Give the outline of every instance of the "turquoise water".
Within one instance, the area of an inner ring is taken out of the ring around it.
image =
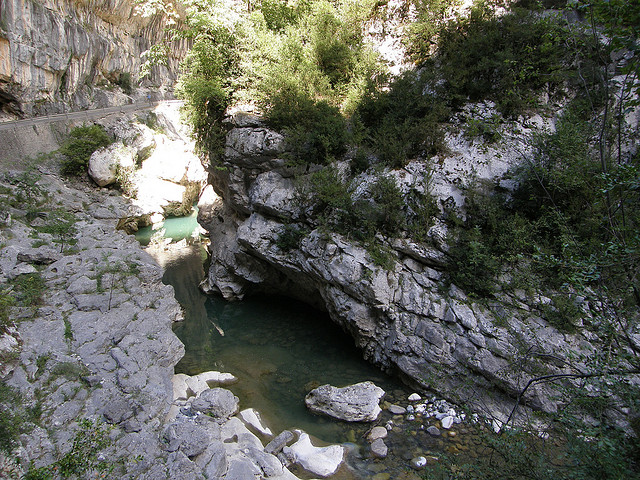
[[[171,238],[173,242],[188,238],[189,239],[198,226],[197,219],[198,211],[195,207],[189,216],[181,217],[171,217],[166,219],[160,224],[159,228],[155,229],[151,226],[142,228],[137,231],[134,237],[143,245],[148,245],[152,236],[161,229],[165,229],[164,238]]]
[[[164,282],[174,286],[176,297],[185,309],[185,321],[175,327],[175,332],[185,345],[185,356],[176,367],[176,372],[192,375],[209,370],[230,372],[240,379],[237,383],[229,387],[240,399],[241,408],[253,407],[259,411],[268,425],[276,434],[287,428],[300,428],[326,442],[345,442],[363,434],[370,425],[350,424],[311,414],[305,407],[304,397],[312,388],[325,383],[340,386],[370,380],[389,392],[393,391],[405,395],[399,382],[383,373],[364,360],[350,337],[331,321],[327,314],[291,299],[265,296],[232,303],[202,294],[197,287],[204,275],[202,254],[196,246],[172,252],[165,252],[161,262],[165,268]]]

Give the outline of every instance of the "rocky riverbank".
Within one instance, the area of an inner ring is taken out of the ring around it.
[[[39,171],[9,173],[0,185],[2,192],[1,201],[6,208],[1,233],[0,272],[4,293],[13,295],[18,305],[12,309],[2,335],[2,380],[18,394],[19,401],[10,407],[13,413],[33,412],[19,428],[15,457],[4,457],[3,473],[18,478],[26,471],[53,474],[71,459],[79,465],[67,473],[99,472],[108,465],[109,474],[132,479],[252,478],[256,476],[280,479],[296,479],[272,453],[267,453],[257,433],[266,439],[274,435],[259,422],[259,414],[252,410],[237,411],[238,400],[230,391],[215,387],[235,380],[233,376],[211,372],[195,377],[173,375],[173,367],[184,354],[184,347],[171,330],[171,323],[182,319],[180,307],[174,298],[173,288],[162,284],[162,270],[131,236],[115,231],[117,220],[130,214],[133,207],[115,191],[96,190],[93,186],[75,182],[71,184],[43,168]],[[78,450],[77,439],[87,435],[105,435],[98,452]],[[63,238],[52,222],[61,222],[60,212],[65,212],[70,228]],[[23,303],[23,285],[40,283],[39,292]],[[34,193],[30,204],[20,204],[15,200],[28,188]]]
[[[305,457],[310,465],[325,465],[322,448],[313,446],[301,431],[276,448],[264,449],[273,436],[254,409],[237,410],[238,400],[231,392],[218,387],[234,380],[232,375],[208,372],[192,377],[174,374],[174,367],[184,353],[184,347],[172,331],[171,323],[182,320],[182,309],[175,299],[173,288],[162,283],[163,270],[132,236],[116,229],[123,218],[160,216],[172,198],[143,196],[140,202],[121,195],[116,189],[99,188],[89,179],[70,180],[59,176],[55,160],[41,161],[32,168],[7,172],[0,180],[0,290],[3,310],[0,364],[2,414],[16,423],[0,465],[1,474],[18,479],[28,471],[33,478],[99,474],[134,479],[269,478],[296,480],[285,466]],[[135,186],[143,188],[152,182],[181,187],[180,181],[199,181],[190,146],[171,119],[164,116],[163,133],[153,132],[143,125],[126,118],[105,125],[130,156],[143,149],[149,156],[132,176]],[[119,164],[118,147],[96,153],[96,159]],[[294,452],[284,464],[275,455],[289,443]],[[173,161],[170,169],[162,168],[170,157]],[[295,439],[303,441],[302,451],[295,446]],[[175,200],[183,198],[184,185]],[[342,459],[330,461],[340,466]]]
[[[118,466],[126,478],[146,478],[143,473],[161,467],[166,471],[166,455],[158,441],[160,428],[171,404],[173,367],[183,354],[183,347],[171,330],[171,323],[181,319],[180,307],[173,297],[173,288],[161,284],[162,271],[151,257],[141,250],[133,238],[115,230],[116,221],[129,213],[129,204],[115,192],[96,191],[94,187],[81,184],[69,185],[50,170],[10,173],[3,182],[3,204],[7,207],[2,231],[1,272],[2,283],[20,299],[22,283],[40,284],[40,292],[13,309],[9,317],[9,334],[18,342],[11,350],[3,352],[4,381],[18,392],[23,408],[37,412],[21,433],[17,457],[24,468],[49,466],[73,450],[73,440],[80,430],[80,421],[100,419],[115,428],[109,432],[109,446],[104,455],[108,462]],[[27,189],[31,189],[30,203],[16,202]]]

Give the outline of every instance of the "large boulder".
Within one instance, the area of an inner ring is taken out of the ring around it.
[[[377,419],[381,411],[379,403],[385,394],[384,390],[368,380],[367,381],[341,388],[338,388],[327,384],[312,390],[305,398],[305,403],[311,411],[351,422],[369,422]]]
[[[299,438],[291,447],[284,447],[283,452],[286,457],[294,463],[296,463],[309,472],[320,477],[327,477],[334,474],[338,468],[342,463],[344,458],[345,448],[339,445],[332,445],[325,447],[317,447],[312,444],[309,435],[301,431],[297,431]]]
[[[191,406],[193,410],[211,415],[215,418],[225,420],[238,412],[239,399],[229,390],[221,388],[213,388],[204,391],[192,402]]]
[[[88,171],[89,175],[99,186],[103,187],[115,183],[117,179],[117,174],[118,168],[134,168],[137,154],[136,148],[124,145],[122,142],[116,142],[108,146],[94,152],[91,156],[89,162]]]

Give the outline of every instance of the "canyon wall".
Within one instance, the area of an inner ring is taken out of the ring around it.
[[[393,260],[388,268],[380,267],[366,248],[352,239],[325,230],[311,220],[297,201],[305,181],[318,166],[292,166],[286,159],[286,139],[279,133],[268,129],[257,116],[240,113],[232,117],[222,164],[211,169],[210,182],[223,200],[200,208],[200,222],[210,233],[212,261],[209,276],[203,287],[234,301],[257,291],[294,296],[329,312],[331,318],[351,334],[366,358],[385,370],[405,377],[408,381],[504,421],[528,382],[539,375],[564,374],[569,360],[596,348],[597,339],[585,329],[570,335],[559,331],[544,318],[544,306],[552,301],[543,295],[516,290],[502,292],[490,301],[478,301],[447,281],[448,255],[447,224],[438,218],[422,243],[406,237],[390,238],[377,235]],[[464,201],[464,187],[473,179],[508,188],[510,183],[502,175],[515,165],[526,147],[525,133],[552,127],[539,117],[527,120],[506,133],[505,143],[488,148],[465,139],[462,134],[447,136],[449,154],[435,162],[428,186],[423,180],[429,165],[416,159],[400,170],[386,170],[405,194],[413,188],[428,189],[440,202],[458,210]],[[521,401],[528,409],[556,412],[564,403],[556,384],[538,382],[527,389]],[[297,246],[283,247],[282,237],[290,227],[306,232]],[[365,172],[355,179],[363,190],[374,179]],[[588,299],[580,299],[585,316],[598,305]],[[348,171],[348,162],[338,163],[338,168]]]
[[[144,16],[137,13],[134,0],[3,0],[0,5],[0,115],[6,119],[131,103],[139,97],[146,100],[147,91],[130,90],[129,83],[137,83],[143,59],[142,54],[151,46],[163,42],[168,19],[163,13]],[[156,67],[141,82],[141,87],[154,87],[154,98],[161,96],[164,89],[170,91],[176,80],[178,63],[188,48],[186,41],[172,44],[172,50],[165,65]]]

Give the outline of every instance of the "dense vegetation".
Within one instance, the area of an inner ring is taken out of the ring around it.
[[[68,139],[64,142],[59,151],[63,155],[62,166],[62,172],[67,175],[78,176],[84,174],[87,170],[90,158],[93,152],[102,147],[110,145],[113,141],[101,126],[97,125],[85,125],[71,130]]]
[[[569,440],[564,460],[551,464],[543,448],[533,456],[522,453],[528,441],[516,431],[502,436],[492,446],[495,455],[455,470],[446,467],[441,478],[633,478],[640,452],[637,440],[606,424],[607,397],[621,398],[633,413],[640,411],[640,395],[628,379],[640,371],[639,348],[630,338],[637,333],[640,259],[640,156],[632,146],[638,133],[626,131],[624,117],[637,107],[640,5],[622,0],[580,0],[567,6],[565,1],[478,2],[466,14],[453,14],[450,1],[418,0],[404,2],[405,13],[413,7],[415,16],[404,41],[416,69],[392,79],[366,40],[367,26],[389,14],[384,2],[262,0],[249,12],[232,13],[204,0],[193,4],[186,33],[195,40],[180,87],[202,153],[219,167],[225,131],[222,121],[227,107],[237,102],[256,101],[271,126],[287,134],[289,160],[295,165],[313,164],[315,172],[300,181],[298,199],[309,213],[305,224],[285,226],[277,245],[285,251],[295,247],[312,226],[339,233],[367,246],[374,261],[381,267],[393,266],[393,256],[380,238],[404,234],[423,242],[435,215],[447,221],[451,243],[449,280],[480,300],[501,298],[517,290],[529,296],[550,295],[549,302],[539,306],[541,316],[568,334],[584,327],[597,334],[607,348],[575,361],[587,366],[570,375],[583,380],[582,390],[566,392],[573,401],[554,420],[557,432]],[[479,184],[468,186],[464,212],[448,207],[441,211],[429,194],[430,161],[446,153],[445,135],[453,115],[464,119],[469,102],[491,102],[499,114],[481,120],[466,117],[465,134],[488,143],[500,140],[502,127],[520,116],[538,112],[557,116],[556,131],[531,138],[532,151],[510,175],[516,186],[512,191]],[[425,167],[422,184],[401,189],[390,172],[418,158]],[[601,306],[581,324],[580,298]],[[578,21],[569,21],[542,8],[564,9]],[[586,411],[596,421],[589,425],[579,423]],[[334,160],[347,159],[351,168],[339,168]],[[509,7],[503,15],[495,15],[497,6]],[[585,395],[586,384],[597,395]]]

